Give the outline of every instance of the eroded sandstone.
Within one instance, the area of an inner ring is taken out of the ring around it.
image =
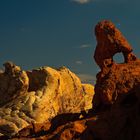
[[[111,21],[105,20],[98,23],[95,28],[95,33],[97,41],[97,44],[94,55],[94,58],[98,66],[102,69],[108,67],[109,67],[114,64],[113,57],[116,53],[123,53],[124,58],[125,62],[128,62],[136,60],[136,56],[132,53],[132,48],[131,46],[126,39],[122,34],[115,26]]]
[[[24,71],[18,66],[17,66],[11,62],[4,63],[5,68],[4,72],[0,73],[0,129],[0,133],[10,136],[16,134],[20,130],[29,125],[33,123],[44,123],[50,120],[54,117],[59,114],[66,113],[79,113],[86,110],[90,109],[92,106],[92,98],[94,94],[94,87],[91,85],[82,84],[79,78],[67,68],[63,67],[59,69],[55,69],[48,67],[42,67],[38,69],[30,71]],[[90,101],[87,103],[87,99]]]
[[[94,106],[94,107],[102,105],[109,105],[114,103],[117,99],[119,95],[126,94],[124,95],[131,93],[132,89],[135,89],[138,85],[139,87],[140,79],[140,69],[139,64],[140,66],[140,60],[136,58],[132,51],[132,48],[128,42],[122,34],[115,26],[111,21],[106,21],[106,20],[98,23],[95,28],[95,33],[97,40],[97,44],[94,56],[96,62],[102,70],[97,74],[97,80],[95,88],[95,94],[93,102]],[[113,56],[117,53],[122,53],[124,57],[124,63],[120,64],[116,63],[113,59]]]
[[[93,98],[93,108],[96,112],[100,112],[97,121],[90,121],[87,123],[87,127],[86,131],[84,135],[91,134],[92,139],[109,140],[125,140],[123,139],[131,140],[135,140],[140,139],[140,105],[140,93],[139,95],[140,89],[140,60],[133,54],[132,49],[130,45],[113,23],[109,21],[102,21],[97,24],[95,29],[95,33],[97,40],[97,45],[94,56],[96,62],[102,70],[97,74],[97,81],[95,87],[95,95]],[[113,58],[114,55],[120,52],[124,55],[124,63],[119,64],[114,61]]]
[[[93,107],[91,111],[87,114],[81,114],[75,113],[69,114],[63,114],[55,116],[50,122],[42,123],[33,123],[27,127],[21,130],[17,135],[13,137],[13,140],[22,140],[26,139],[35,140],[39,139],[46,140],[140,140],[140,60],[132,53],[132,48],[126,40],[112,22],[108,21],[103,21],[96,25],[97,48],[95,52],[95,60],[101,69],[101,70],[97,75],[97,81],[95,87],[95,94],[93,98]],[[118,52],[122,52],[124,56],[124,63],[118,65],[113,59],[113,55]],[[32,82],[38,83],[38,80],[29,81],[30,84],[29,89],[30,93],[34,89],[35,92],[37,88],[33,88]],[[89,93],[88,90],[91,86],[87,85],[83,89],[84,91]],[[30,77],[32,75],[29,71],[28,76]],[[42,84],[36,87],[41,88]],[[90,97],[87,96],[86,98],[88,101]]]

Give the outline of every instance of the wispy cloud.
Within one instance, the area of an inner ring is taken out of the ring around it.
[[[83,64],[83,62],[79,60],[75,61],[75,63],[79,65]]]
[[[82,44],[79,48],[83,49],[84,48],[90,48],[92,46],[89,44]]]
[[[88,74],[77,74],[79,78],[80,78],[83,83],[88,83],[95,84],[96,82],[96,77],[94,75]]]
[[[77,3],[80,4],[84,4],[94,1],[92,0],[72,0],[72,1]]]

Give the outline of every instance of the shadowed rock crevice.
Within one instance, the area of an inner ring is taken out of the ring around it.
[[[120,105],[122,105],[119,107],[131,107],[137,103],[138,99],[136,95],[136,93],[132,92],[134,93],[127,94],[129,95],[125,97],[122,101]]]
[[[28,92],[35,91],[39,90],[43,88],[43,86],[47,86],[46,80],[47,76],[47,73],[46,72],[41,70],[42,69],[37,69],[39,70],[27,71],[27,73],[29,80],[29,87]]]
[[[28,90],[29,80],[25,71],[22,71],[20,67],[17,66],[11,62],[6,62],[8,63],[4,63],[5,71],[2,73],[0,73],[0,100],[1,98],[0,102],[0,106],[2,106],[14,99],[20,95],[22,95]]]

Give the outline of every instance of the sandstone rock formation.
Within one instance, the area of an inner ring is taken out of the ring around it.
[[[20,67],[19,67],[15,65],[11,62],[8,62],[4,64],[5,68],[5,71],[0,73],[0,100],[1,98],[0,103],[0,107],[7,103],[11,100],[22,94],[28,90],[29,80],[25,71],[21,71]]]
[[[59,125],[56,127],[51,128],[50,125],[54,125],[52,124],[48,124],[48,123],[41,125],[42,124],[37,124],[33,127],[34,126],[30,126],[20,131],[18,135],[14,138],[11,140],[22,140],[27,139],[34,140],[38,139],[45,140],[81,140],[79,139],[86,140],[90,140],[89,137],[90,136],[88,133],[88,137],[82,137],[85,135],[84,132],[86,129],[87,128],[86,123],[91,120],[96,120],[96,117],[91,117],[93,118],[80,120],[71,121],[71,122],[67,120],[67,123]],[[44,128],[46,127],[44,126],[50,126],[48,127]],[[61,121],[62,123],[62,120]]]
[[[95,139],[104,140],[136,140],[140,139],[140,96],[139,92],[140,90],[140,86],[132,90],[131,93],[125,94],[125,93],[119,96],[112,106],[107,111],[103,110],[97,115],[97,119],[96,121],[92,120],[89,120],[87,123],[87,127],[85,131],[83,133],[84,136],[82,137],[86,138],[89,140]],[[88,135],[89,137],[90,135],[91,139],[88,139]]]
[[[113,56],[117,53],[118,53],[122,52],[124,57],[125,62],[129,62],[135,60],[136,60],[136,58],[134,54],[132,52],[132,48],[130,44],[129,44],[125,38],[121,33],[115,26],[111,21],[105,20],[98,23],[95,28],[95,33],[97,41],[97,44],[96,49],[94,54],[94,58],[96,62],[99,66],[102,69],[106,67],[110,67],[113,63]]]
[[[53,69],[49,67],[42,67],[38,69],[30,71],[22,71],[20,67],[15,65],[11,61],[4,64],[5,68],[4,72],[0,73],[0,133],[11,136],[16,134],[20,130],[29,125],[33,123],[44,123],[50,120],[54,117],[59,114],[66,113],[79,113],[86,110],[90,109],[92,106],[92,98],[94,94],[94,86],[85,84],[82,85],[80,79],[73,73],[68,69],[64,67],[57,69]]]
[[[93,105],[92,118],[90,115],[83,119],[72,122],[67,122],[59,126],[52,131],[48,128],[45,133],[39,136],[40,138],[45,139],[52,140],[50,139],[57,140],[73,140],[71,139],[78,140],[136,140],[140,139],[140,93],[139,95],[140,87],[140,60],[136,58],[136,57],[132,52],[132,48],[126,40],[121,34],[119,30],[109,21],[103,21],[98,23],[95,29],[97,40],[97,47],[95,51],[95,60],[101,69],[101,71],[97,75],[97,81],[95,87],[95,94],[93,100]],[[124,56],[124,60],[125,60],[123,64],[118,64],[113,61],[113,55],[119,52],[122,52]],[[51,124],[52,128],[55,124]],[[30,137],[31,133],[28,133]],[[34,138],[33,134],[31,138]]]
[[[93,99],[93,109],[97,111],[97,112],[101,111],[97,121],[89,121],[87,124],[87,129],[86,133],[91,135],[93,140],[95,138],[103,140],[134,140],[140,139],[140,93],[139,95],[140,89],[140,60],[136,58],[136,57],[132,52],[132,48],[126,40],[112,22],[108,21],[103,21],[98,23],[95,29],[95,33],[97,38],[97,47],[95,51],[95,60],[102,70],[97,74],[97,79],[95,87],[95,95]],[[125,60],[123,64],[118,64],[113,61],[113,55],[119,52],[122,52]]]
[[[22,140],[26,139],[35,140],[39,139],[44,140],[139,140],[140,138],[140,60],[132,53],[132,49],[126,40],[110,21],[103,21],[97,24],[95,31],[97,36],[97,48],[95,52],[95,60],[102,70],[97,74],[97,81],[95,87],[95,94],[93,98],[93,109],[86,114],[82,114],[82,118],[78,113],[64,114],[58,115],[53,118],[50,122],[42,123],[33,123],[27,127],[21,130],[17,135],[12,138],[14,140]],[[125,60],[123,64],[118,64],[113,61],[113,55],[118,52],[122,52]],[[35,84],[38,88],[37,80],[29,81],[29,91],[31,92],[34,86],[33,87],[31,83]],[[33,79],[32,75],[29,71],[28,74],[29,79]],[[85,92],[90,86],[84,86]],[[0,137],[1,139],[6,137]],[[104,51],[104,53],[101,52]]]
[[[101,73],[100,71],[97,75],[97,80],[95,88],[96,93],[93,101],[94,107],[98,106],[102,104],[104,105],[108,105],[113,104],[118,97],[119,95],[126,94],[130,94],[132,90],[136,88],[139,84],[140,80],[140,68],[139,66],[140,62],[133,53],[132,51],[132,47],[130,45],[120,32],[115,26],[112,22],[108,21],[104,21],[100,22],[96,25],[95,29],[95,33],[97,40],[97,45],[94,56],[96,62],[99,66],[101,69]],[[125,60],[123,64],[117,64],[117,63],[113,61],[113,57],[116,53],[120,53],[118,52],[122,52],[124,59]]]

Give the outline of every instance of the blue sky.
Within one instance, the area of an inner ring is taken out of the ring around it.
[[[1,68],[4,62],[9,60],[12,61],[26,70],[40,67],[45,65],[53,67],[57,67],[64,66],[68,67],[72,71],[79,75],[83,80],[88,81],[94,81],[96,74],[99,70],[92,57],[96,46],[96,40],[94,34],[94,26],[100,21],[104,19],[108,19],[114,22],[116,25],[123,33],[133,47],[135,53],[139,58],[140,52],[140,10],[139,6],[140,2],[139,0],[119,0],[115,1],[111,0],[0,0],[0,64]],[[116,57],[120,61],[122,61],[121,55]]]

